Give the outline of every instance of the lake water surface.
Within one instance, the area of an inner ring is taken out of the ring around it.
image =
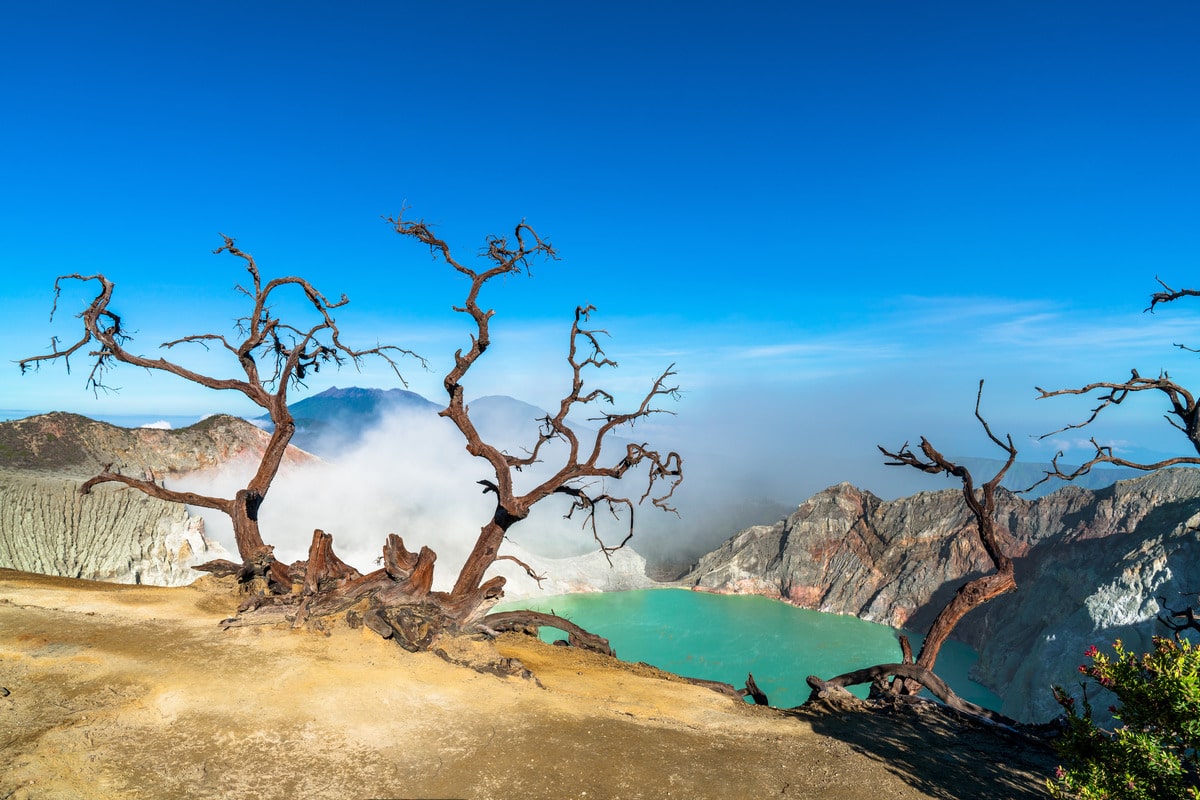
[[[678,589],[653,589],[632,591],[577,594],[515,601],[504,606],[553,612],[609,639],[619,658],[631,662],[645,662],[677,674],[726,682],[741,688],[750,672],[775,707],[793,707],[806,701],[810,691],[804,679],[811,674],[826,678],[879,663],[900,662],[897,630],[854,618],[796,608],[780,601],[749,595],[721,595]],[[966,645],[952,641],[943,646],[935,671],[964,699],[998,710],[1001,699],[966,675],[978,656]],[[548,640],[566,638],[556,630],[542,629]],[[921,636],[909,633],[915,651],[919,649]],[[868,687],[860,686],[850,690],[865,698]]]

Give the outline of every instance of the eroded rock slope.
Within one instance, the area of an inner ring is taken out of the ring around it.
[[[39,573],[129,583],[177,585],[191,582],[197,575],[189,566],[229,555],[222,547],[205,536],[203,519],[189,515],[183,506],[154,499],[134,490],[112,484],[98,486],[86,497],[78,493],[83,482],[107,465],[134,474],[168,480],[260,455],[268,435],[242,419],[217,415],[180,430],[126,429],[72,414],[53,413],[0,424],[0,566]],[[312,458],[298,450],[290,458],[301,461]]]

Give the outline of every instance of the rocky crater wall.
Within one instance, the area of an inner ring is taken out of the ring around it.
[[[172,585],[188,584],[200,575],[189,567],[214,559],[231,557],[220,544],[206,537],[202,518],[189,515],[183,506],[158,500],[117,484],[101,484],[85,496],[78,494],[82,483],[108,465],[132,475],[176,478],[261,455],[269,435],[242,419],[219,415],[178,430],[127,429],[72,414],[56,412],[0,424],[0,566],[32,572],[115,582]],[[292,447],[286,460],[303,464],[316,458]]]
[[[79,495],[80,480],[31,475],[0,469],[0,566],[31,572],[113,582],[171,586],[188,584],[201,575],[189,567],[214,559],[230,557],[223,547],[205,537],[203,519],[189,515],[183,506],[165,502],[117,485],[98,486],[87,496]]]

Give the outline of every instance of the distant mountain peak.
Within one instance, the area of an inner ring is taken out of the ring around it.
[[[312,396],[307,399],[339,399],[343,400],[364,399],[374,399],[387,400],[400,399],[419,400],[429,402],[426,398],[414,392],[408,390],[397,388],[388,389],[368,388],[352,386],[343,388],[334,386]]]
[[[408,424],[415,424],[423,415],[434,421],[444,406],[409,390],[334,386],[288,405],[297,427],[293,444],[327,458],[356,443],[396,412],[404,414]],[[536,435],[538,423],[548,413],[539,407],[506,395],[487,395],[468,402],[473,422],[486,437],[496,436],[504,441],[506,446],[520,446]],[[272,425],[269,415],[262,415],[252,421],[269,431]]]

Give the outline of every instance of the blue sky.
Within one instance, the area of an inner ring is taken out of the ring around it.
[[[1155,277],[1194,286],[1200,198],[1200,5],[1184,2],[604,3],[127,3],[8,4],[0,14],[0,64],[6,121],[0,128],[0,247],[7,326],[0,350],[9,364],[75,332],[69,312],[47,321],[55,275],[102,272],[118,283],[116,303],[145,351],[186,333],[230,330],[241,271],[231,258],[211,255],[222,232],[235,236],[269,275],[298,274],[352,303],[338,319],[357,343],[395,342],[428,356],[435,370],[406,369],[411,388],[438,400],[441,374],[467,330],[449,307],[462,299],[464,284],[380,221],[408,204],[465,255],[524,218],[557,245],[564,259],[490,289],[496,348],[469,393],[505,393],[546,405],[561,393],[566,324],[576,303],[595,303],[621,369],[609,383],[630,396],[673,361],[685,394],[657,433],[696,446],[731,451],[730,471],[805,485],[878,478],[874,447],[927,435],[948,452],[988,452],[970,417],[977,380],[986,377],[985,409],[997,430],[1011,431],[1027,457],[1047,457],[1050,447],[1027,438],[1079,418],[1084,405],[1033,400],[1033,385],[1058,386],[1166,368],[1183,381],[1197,374],[1195,357],[1169,348],[1176,340],[1200,344],[1196,314],[1186,306],[1141,314]],[[76,367],[0,377],[0,409],[161,416],[254,411],[243,402],[126,369],[113,378],[121,393],[94,399]],[[1114,441],[1176,451],[1182,442],[1158,419],[1164,406],[1147,398],[1100,434]],[[336,385],[395,386],[383,370],[372,368],[313,381],[312,392]]]

